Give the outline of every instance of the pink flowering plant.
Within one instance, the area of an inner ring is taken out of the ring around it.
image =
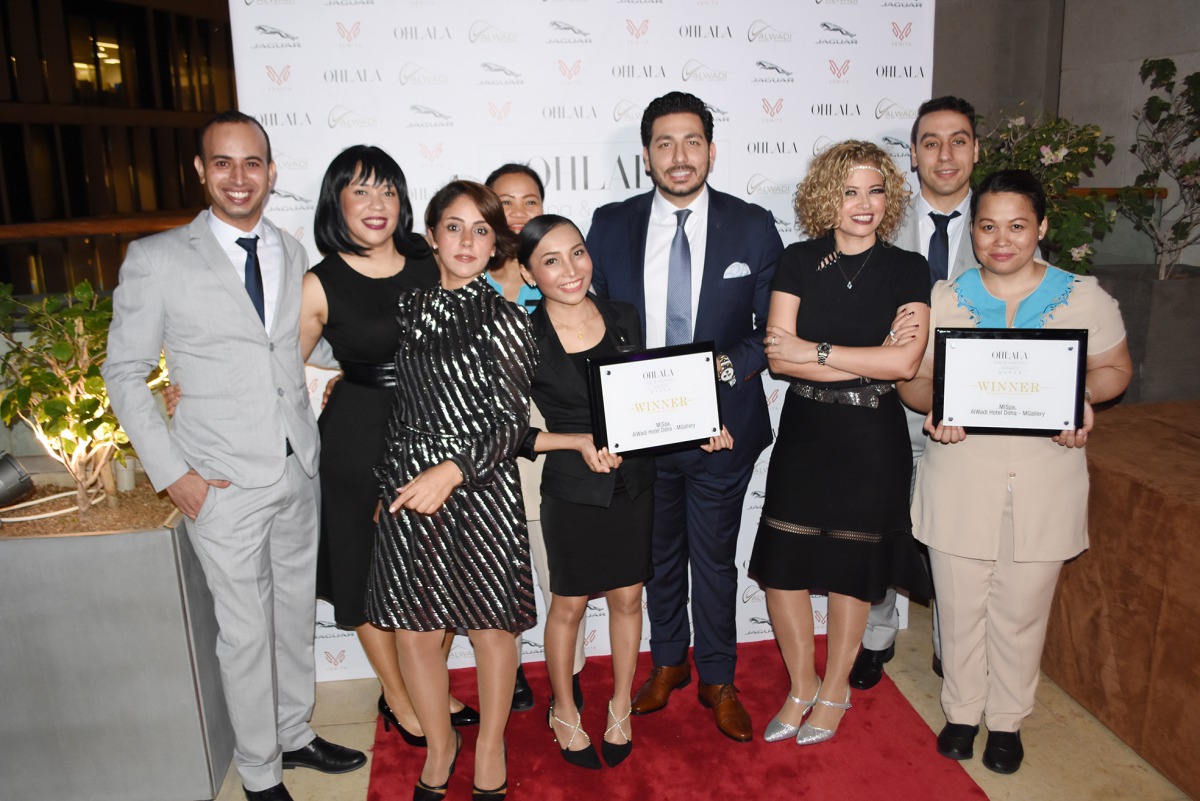
[[[1055,266],[1085,274],[1091,266],[1094,249],[1092,243],[1111,231],[1116,215],[1115,210],[1105,210],[1105,194],[1077,189],[1083,176],[1091,176],[1097,162],[1109,163],[1115,150],[1111,137],[1104,136],[1097,125],[1076,125],[1065,119],[1050,116],[1034,119],[1022,115],[1003,118],[989,128],[984,120],[979,125],[980,158],[973,174],[973,184],[977,184],[989,173],[1003,169],[1022,169],[1030,171],[1041,181],[1048,197],[1048,234],[1041,244],[1044,257]]]
[[[1119,195],[1120,211],[1133,222],[1136,229],[1146,234],[1153,241],[1161,280],[1167,278],[1180,260],[1184,249],[1200,242],[1200,134],[1200,71],[1176,81],[1176,64],[1170,59],[1144,60],[1139,73],[1141,80],[1154,91],[1134,116],[1137,122],[1135,143],[1130,149],[1146,168],[1137,177],[1133,186],[1122,189]],[[1175,184],[1174,192],[1168,191],[1164,201],[1156,190],[1163,185],[1164,175]]]

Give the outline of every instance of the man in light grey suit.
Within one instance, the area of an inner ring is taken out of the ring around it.
[[[214,600],[219,629],[217,653],[236,742],[235,762],[250,801],[288,801],[281,769],[302,766],[333,773],[353,770],[366,762],[364,754],[319,739],[308,724],[313,708],[315,675],[313,656],[318,505],[318,432],[309,403],[299,343],[300,284],[308,262],[301,245],[261,216],[276,175],[267,134],[255,119],[239,112],[224,112],[202,128],[195,166],[212,206],[185,226],[131,243],[121,270],[103,375],[114,408],[155,488],[168,494],[185,515],[187,533],[201,561]],[[172,380],[187,390],[170,425],[164,421],[144,381],[164,351]]]
[[[910,144],[911,167],[918,175],[920,190],[910,201],[895,242],[896,246],[925,255],[930,262],[931,284],[943,279],[953,280],[965,271],[976,266],[969,227],[970,179],[979,154],[975,130],[975,111],[972,105],[961,98],[947,96],[930,100],[921,105],[911,131]],[[882,601],[872,606],[861,650],[850,673],[850,686],[868,690],[881,680],[884,664],[892,658],[899,624],[895,589],[890,589]],[[926,416],[906,409],[914,466],[924,451],[925,435],[922,429]],[[936,605],[934,611],[934,671],[941,675]]]

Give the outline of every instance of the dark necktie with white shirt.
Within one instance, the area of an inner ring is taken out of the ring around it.
[[[930,239],[928,250],[928,260],[931,278],[931,285],[948,277],[948,266],[949,250],[948,227],[950,221],[962,215],[959,211],[955,211],[948,215],[931,212],[929,215],[935,225],[935,230]]]
[[[265,297],[262,274],[257,252],[258,237],[254,236],[236,239],[237,244],[247,252],[245,267],[245,286],[248,293],[261,321],[265,324]]]

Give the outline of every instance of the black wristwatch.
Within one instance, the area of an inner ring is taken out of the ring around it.
[[[727,355],[723,354],[717,354],[716,358],[718,370],[718,377],[720,381],[727,383],[730,387],[734,387],[736,383],[736,377],[732,362]]]
[[[828,357],[831,353],[832,347],[829,343],[822,342],[816,346],[817,358],[817,364],[824,366]]]

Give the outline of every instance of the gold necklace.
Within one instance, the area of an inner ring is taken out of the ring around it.
[[[584,329],[593,316],[589,315],[584,319],[575,335],[578,340],[584,340]],[[557,328],[565,328],[569,331],[572,327],[559,322],[552,317],[547,310],[547,315],[555,326]]]

